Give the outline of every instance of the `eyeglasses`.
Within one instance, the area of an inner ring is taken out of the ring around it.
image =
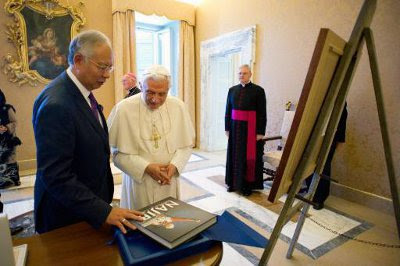
[[[94,61],[90,58],[88,56],[88,60],[96,66],[100,71],[105,72],[111,73],[114,69],[114,67],[112,66],[100,64]]]

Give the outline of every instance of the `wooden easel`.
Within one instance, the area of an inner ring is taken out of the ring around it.
[[[370,26],[376,7],[376,0],[365,0],[358,17],[350,38],[345,47],[343,55],[338,64],[323,105],[321,111],[301,159],[293,175],[291,185],[284,206],[261,258],[259,265],[266,265],[270,257],[281,232],[283,227],[298,210],[302,208],[302,212],[298,222],[287,253],[287,258],[291,258],[310,206],[310,200],[315,192],[323,168],[344,106],[346,97],[356,68],[360,58],[364,40],[367,46],[380,124],[388,174],[399,238],[400,238],[400,207],[398,191],[395,176],[394,167],[383,102],[382,91],[373,36]],[[318,148],[317,139],[324,133],[323,143],[318,153],[313,179],[310,188],[310,193],[303,198],[300,202],[293,206],[295,198],[299,198],[296,194],[302,182],[307,175],[307,169],[315,162],[312,155]],[[326,121],[327,117],[329,121],[326,128]]]

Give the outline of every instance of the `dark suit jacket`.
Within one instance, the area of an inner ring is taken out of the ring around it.
[[[36,231],[42,233],[77,222],[86,221],[97,228],[103,224],[111,210],[110,204],[113,194],[113,181],[109,161],[110,152],[108,140],[108,132],[105,119],[100,109],[99,111],[104,129],[95,118],[88,104],[77,87],[64,71],[44,89],[37,98],[34,104],[32,121],[34,129],[37,151],[37,172],[34,195],[34,206]]]

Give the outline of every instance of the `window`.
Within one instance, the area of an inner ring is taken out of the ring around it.
[[[154,16],[146,16],[137,12],[135,13],[136,20],[136,54],[137,74],[140,81],[144,72],[148,67],[154,64],[164,65],[171,72],[171,83],[170,94],[176,96],[177,96],[178,64],[178,41],[179,25],[178,21],[172,21],[162,17]]]
[[[142,76],[144,70],[148,67],[156,62],[154,54],[155,47],[154,46],[154,39],[153,32],[145,30],[140,29],[136,29],[136,57],[137,69],[138,73],[137,74],[139,77]]]

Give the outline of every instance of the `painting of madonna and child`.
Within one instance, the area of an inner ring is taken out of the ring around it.
[[[51,19],[47,19],[45,15],[36,12],[28,8],[24,8],[21,13],[24,17],[26,24],[28,64],[30,70],[35,70],[44,78],[50,80],[54,79],[56,77],[68,67],[68,48],[71,38],[71,28],[73,21],[72,17],[68,15],[60,16],[55,16]]]

